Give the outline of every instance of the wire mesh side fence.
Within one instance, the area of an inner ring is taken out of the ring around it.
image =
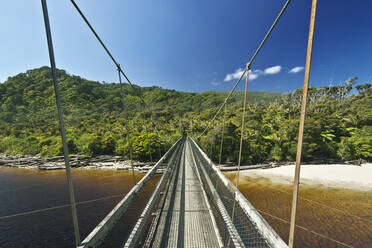
[[[114,208],[78,246],[79,248],[88,247],[101,247],[102,242],[106,243],[110,243],[108,240],[111,235],[111,231],[115,229],[116,224],[126,222],[122,219],[125,217],[125,213],[135,204],[139,201],[142,202],[147,201],[146,196],[150,193],[146,190],[154,190],[156,182],[153,179],[155,174],[161,173],[164,175],[167,170],[169,164],[172,159],[173,155],[178,153],[178,150],[181,144],[183,139],[181,138],[174,144],[154,166],[130,191]],[[153,185],[150,185],[152,180],[152,182]]]
[[[283,241],[239,191],[216,167],[197,145],[192,139],[191,144],[197,166],[201,173],[202,181],[211,205],[225,247],[288,247]],[[224,216],[225,213],[229,216]]]
[[[206,176],[205,170],[202,166],[201,158],[196,153],[193,146],[192,148],[197,168],[200,172],[201,181],[203,182],[203,187],[206,193],[209,203],[210,201],[210,206],[214,216],[224,247],[242,247],[243,243],[240,242],[240,238],[236,230],[233,226],[233,222],[229,221],[231,217],[229,213],[225,208],[223,202],[219,197],[220,195],[213,186],[216,180],[211,179]],[[238,240],[234,246],[234,242],[229,242],[229,241],[233,235],[234,240]],[[217,189],[220,190],[220,188]]]
[[[179,162],[184,141],[177,146],[167,162],[167,167],[164,172],[159,182],[136,224],[133,229],[129,237],[125,242],[124,247],[152,247],[153,245],[155,233],[159,231],[159,218],[161,215],[162,210],[164,206],[166,196],[172,189],[171,185],[177,173],[179,168],[175,168],[175,165]]]

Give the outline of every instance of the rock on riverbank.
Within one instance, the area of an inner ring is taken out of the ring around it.
[[[43,158],[39,156],[32,156],[26,155],[18,156],[4,155],[0,155],[0,166],[19,168],[47,170],[51,170],[64,169],[65,167],[64,157],[62,156],[47,158]],[[101,156],[93,157],[74,155],[70,155],[70,164],[72,168],[97,169],[113,169],[122,170],[131,169],[131,161],[127,159],[120,156]],[[148,162],[146,163],[132,160],[132,162],[135,170],[138,171],[144,172],[150,169],[155,163]]]

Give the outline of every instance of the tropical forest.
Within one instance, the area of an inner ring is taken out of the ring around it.
[[[212,118],[223,102],[229,92],[215,92],[211,91],[199,93],[180,92],[159,87],[142,87],[134,85],[92,81],[70,74],[63,70],[57,70],[62,102],[69,152],[88,156],[109,155],[129,156],[131,146],[134,159],[145,161],[158,159],[180,136],[192,136],[215,162],[219,160],[221,138],[223,134],[222,162],[236,162],[238,157],[243,97],[243,91],[236,91],[229,100],[220,115],[211,123]],[[336,85],[330,84],[326,87],[313,87],[309,89],[302,156],[304,161],[311,161],[317,159],[353,160],[360,159],[372,161],[372,85],[367,82],[359,82],[357,77],[352,77]],[[0,153],[15,155],[39,155],[45,157],[62,155],[62,147],[51,71],[49,67],[41,67],[10,77],[0,85]],[[263,92],[248,92],[242,156],[244,164],[256,164],[273,161],[282,162],[295,161],[302,92],[302,88],[289,93]],[[206,135],[199,137],[207,126]]]

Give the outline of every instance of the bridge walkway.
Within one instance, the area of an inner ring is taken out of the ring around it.
[[[258,247],[286,248],[288,247],[256,210],[231,182],[224,176],[195,142],[190,138],[180,138],[153,167],[131,190],[80,244],[78,248],[97,248],[106,238],[116,224],[127,211],[131,204],[135,204],[135,200],[141,196],[141,191],[146,184],[157,171],[161,171],[162,175],[151,196],[128,237],[122,247],[127,248],[145,247],[143,248],[183,247],[187,248]]]
[[[188,140],[183,147],[181,157],[175,173],[170,184],[170,190],[166,196],[165,203],[163,209],[159,209],[160,215],[158,229],[153,240],[153,247],[212,247],[210,248],[222,247],[222,242],[212,212],[202,185],[199,173],[197,169],[190,145]]]

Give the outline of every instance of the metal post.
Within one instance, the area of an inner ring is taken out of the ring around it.
[[[126,123],[126,128],[128,144],[129,148],[130,156],[130,162],[132,174],[132,177],[134,185],[136,185],[136,179],[135,175],[133,162],[132,157],[133,159],[132,150],[130,136],[128,125]]]
[[[190,137],[194,136],[193,135],[193,122],[191,117],[190,122]]]
[[[46,0],[41,0],[47,39],[50,60],[55,92],[56,101],[58,112],[63,148],[66,171],[70,201],[73,223],[75,237],[76,247],[80,242],[80,236],[78,222],[76,206],[73,186],[69,161],[69,157],[67,144],[66,139],[64,123],[62,110],[58,83],[57,78],[56,68],[53,47],[50,27],[47,6]]]
[[[155,133],[156,131],[157,136],[158,134],[159,140],[158,146],[159,154],[159,160],[161,157],[161,142],[159,133],[156,127],[156,125],[154,125],[153,120],[153,112],[151,111],[150,119],[151,127],[151,129],[152,127]]]
[[[129,148],[130,164],[131,165],[132,177],[134,185],[136,185],[136,180],[133,163],[132,158],[132,150],[130,136],[128,125],[128,120],[127,122],[128,116],[125,108],[124,99],[123,101],[124,96],[122,86],[121,74],[120,71],[121,71],[120,64],[117,64],[117,68],[120,86],[121,95],[121,99],[122,111],[124,111],[125,124],[127,136],[126,138],[127,138]]]
[[[182,130],[182,122],[181,117],[180,115],[179,124],[179,132],[182,137],[181,128]]]
[[[246,104],[247,94],[248,80],[250,67],[250,63],[248,63],[246,67],[246,69],[242,76],[246,73],[246,79],[243,104],[242,122],[241,131],[240,144],[238,162],[238,168],[235,185],[238,189],[240,172],[241,157],[242,147],[244,131],[245,116]],[[233,205],[231,217],[233,223],[234,223],[235,213],[235,209],[236,203],[235,194],[233,194]],[[229,236],[227,248],[228,247],[229,247],[231,238]]]
[[[222,155],[223,146],[224,134],[225,125],[226,111],[226,105],[225,103],[224,109],[224,113],[222,127],[221,140],[220,147],[219,162],[219,169],[221,169]]]
[[[239,151],[238,164],[238,169],[236,181],[236,185],[234,186],[238,187],[239,183],[240,169],[241,162],[241,158],[243,142],[244,132],[245,114],[246,110],[247,94],[248,81],[250,66],[250,64],[247,64],[246,75],[246,79],[244,95],[243,107],[242,120],[241,132],[240,143]]]
[[[294,180],[294,184],[292,205],[291,218],[290,228],[289,243],[289,248],[293,248],[294,242],[294,238],[296,222],[297,203],[299,187],[301,155],[303,138],[304,125],[306,110],[307,97],[309,78],[311,63],[312,50],[313,42],[314,31],[316,11],[317,4],[317,0],[313,0],[312,2],[311,17],[309,31],[308,44],[307,51],[306,64],[305,69],[304,84],[301,109],[300,121],[298,139],[297,151],[296,160],[296,164]]]
[[[209,157],[212,162],[213,159],[213,142],[214,144],[213,134],[211,135],[210,146],[210,156]],[[212,130],[213,132],[213,129]]]
[[[147,129],[147,125],[145,121],[145,128],[147,139],[149,139],[148,130]],[[152,163],[152,157],[151,148],[149,144],[149,151],[150,160]],[[150,144],[152,143],[148,143]]]
[[[159,160],[162,156],[162,152],[161,145],[160,134],[159,137],[159,147],[158,145],[159,153]]]

